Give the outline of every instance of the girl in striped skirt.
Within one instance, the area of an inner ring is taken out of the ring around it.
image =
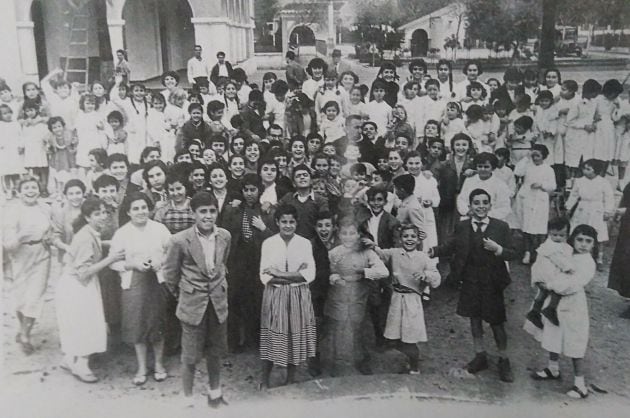
[[[262,303],[260,339],[260,352],[263,363],[263,375],[260,389],[269,388],[270,375],[274,365],[287,367],[286,384],[294,383],[296,366],[316,354],[316,326],[309,285],[315,279],[315,265],[310,241],[295,234],[297,223],[297,209],[290,205],[282,205],[277,208],[274,217],[280,232],[265,240],[262,245],[260,272],[260,278],[265,286]]]

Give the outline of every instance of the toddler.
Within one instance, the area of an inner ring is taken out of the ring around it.
[[[127,133],[124,127],[124,119],[122,113],[118,111],[111,111],[107,117],[107,122],[110,128],[106,130],[107,146],[106,150],[108,155],[118,153],[127,154]]]

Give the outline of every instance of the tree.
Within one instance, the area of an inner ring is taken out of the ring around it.
[[[474,39],[478,39],[492,43],[497,51],[502,48],[507,51],[513,50],[513,59],[518,56],[520,44],[536,35],[540,19],[538,0],[467,0],[468,36]]]
[[[355,5],[357,12],[355,26],[356,28],[355,33],[362,42],[368,42],[376,45],[380,50],[389,49],[398,49],[400,46],[404,37],[402,33],[397,32],[395,28],[402,24],[402,19],[397,4],[390,0],[355,0]]]
[[[556,34],[555,27],[557,8],[557,2],[554,0],[543,0],[542,5],[542,27],[540,37],[540,50],[538,62],[538,65],[541,70],[553,67],[554,63],[554,54]]]
[[[255,10],[255,20],[256,30],[260,38],[267,36],[267,23],[273,21],[274,18],[279,9],[278,0],[257,0],[254,2]]]

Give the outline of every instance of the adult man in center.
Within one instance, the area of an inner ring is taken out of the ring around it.
[[[178,304],[176,314],[182,325],[182,377],[186,406],[194,406],[192,392],[196,365],[205,353],[209,383],[208,404],[215,409],[227,404],[222,395],[220,384],[221,357],[226,351],[227,333],[228,297],[226,275],[226,264],[228,259],[231,241],[230,232],[215,225],[218,214],[218,204],[216,198],[207,192],[199,192],[190,200],[190,206],[194,213],[195,225],[172,236],[162,272],[169,289],[174,295],[178,295]]]

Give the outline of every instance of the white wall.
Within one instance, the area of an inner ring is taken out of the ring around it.
[[[127,0],[123,13],[123,19],[126,21],[124,30],[125,34],[125,47],[127,51],[133,79],[138,79],[142,80],[154,77],[162,74],[162,69],[161,46],[159,34],[159,17],[157,11],[157,4],[155,0]]]
[[[23,79],[17,31],[16,26],[16,21],[15,12],[13,7],[4,7],[3,13],[0,13],[0,38],[2,41],[0,44],[0,55],[5,59],[0,59],[0,77],[4,78],[13,91],[14,95],[21,95],[20,87]]]

